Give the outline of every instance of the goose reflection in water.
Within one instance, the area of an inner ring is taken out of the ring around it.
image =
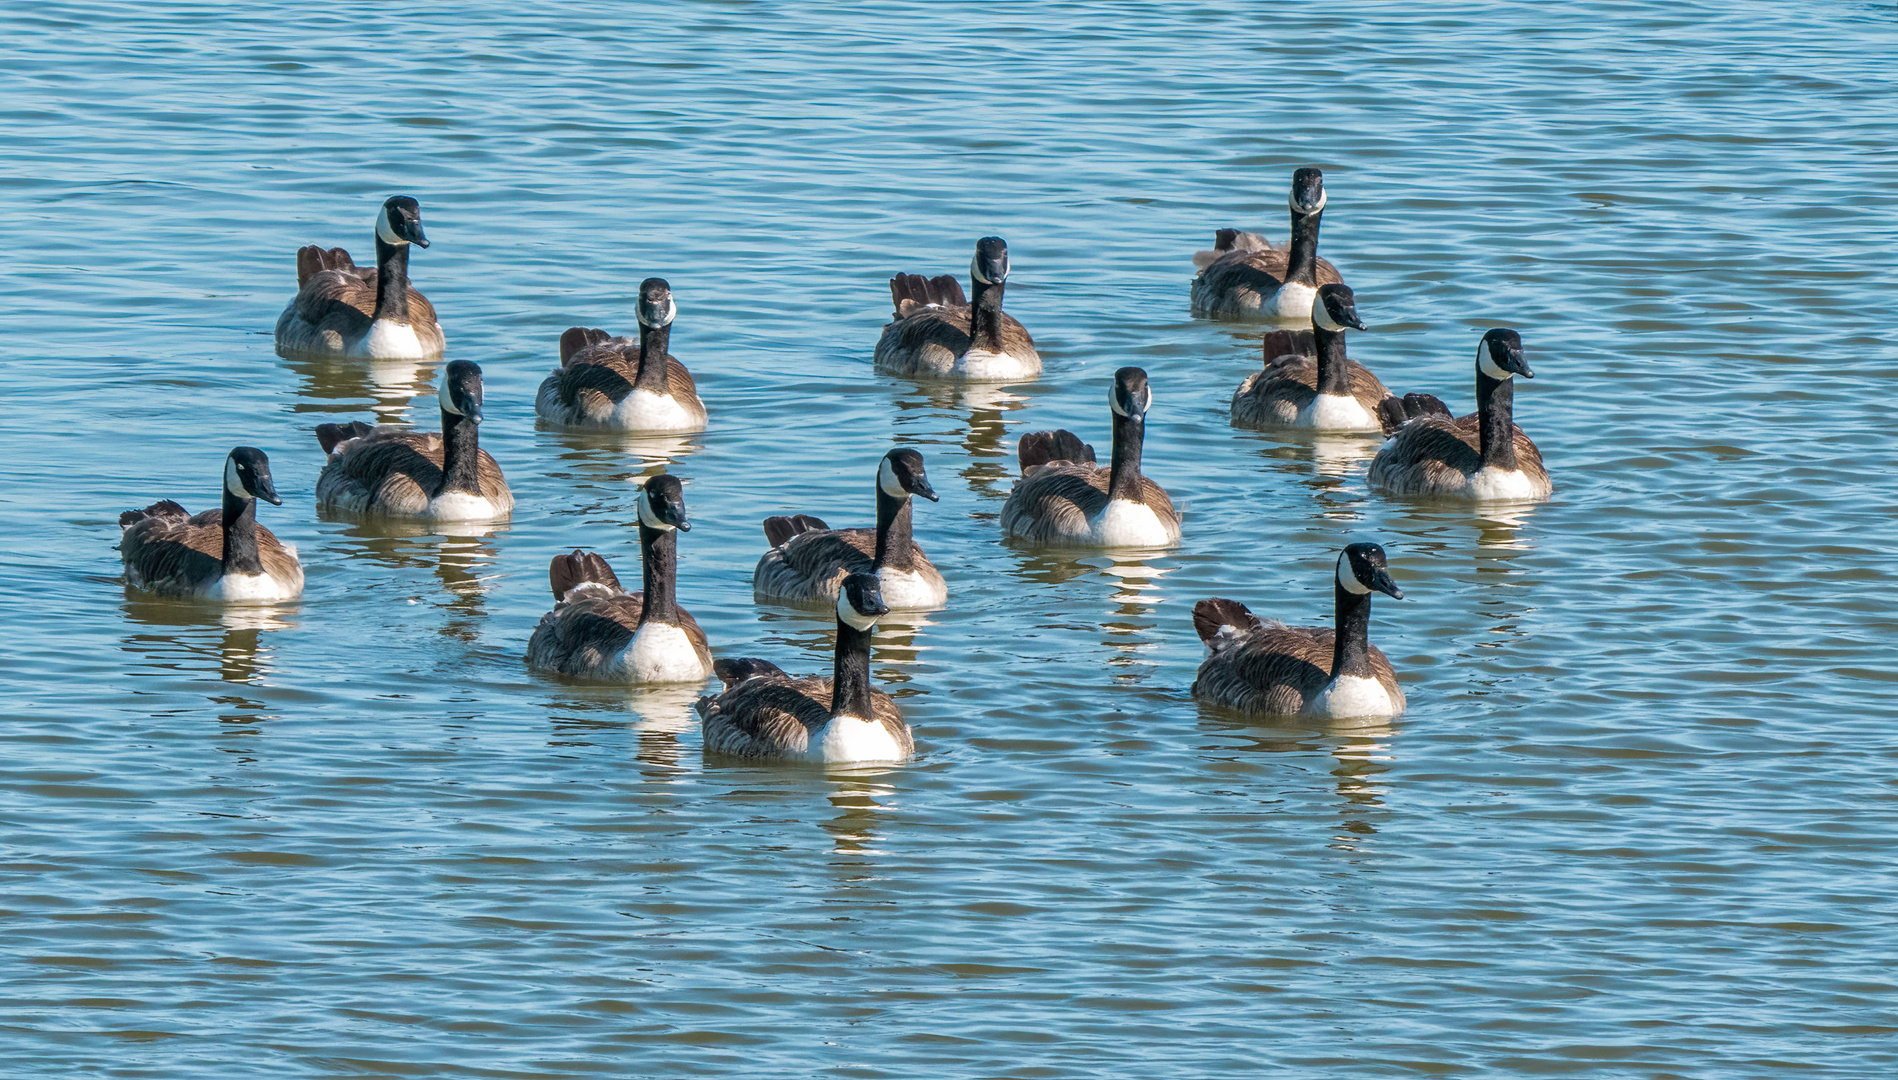
[[[1378,830],[1374,821],[1387,813],[1388,773],[1392,767],[1397,729],[1385,718],[1322,721],[1322,727],[1283,727],[1288,718],[1274,718],[1268,728],[1257,718],[1202,701],[1197,703],[1203,727],[1240,740],[1237,748],[1245,752],[1308,758],[1327,751],[1335,762],[1329,770],[1338,821],[1324,826],[1332,831],[1327,846],[1343,851],[1361,852]]]
[[[446,605],[452,615],[439,630],[443,634],[469,643],[478,639],[486,617],[485,600],[491,584],[501,576],[493,570],[499,554],[488,538],[508,529],[507,523],[427,523],[392,520],[354,522],[337,537],[348,558],[366,560],[389,568],[406,570],[424,568],[433,571],[450,597]]]
[[[434,394],[430,384],[441,357],[423,360],[385,360],[322,358],[291,355],[283,357],[285,363],[302,382],[301,400],[293,410],[299,412],[359,414],[365,406],[374,414],[376,424],[405,424],[414,399],[426,392],[433,403]]]
[[[904,380],[893,399],[897,427],[909,441],[933,442],[932,436],[952,437],[960,432],[958,441],[970,458],[960,474],[978,497],[1005,501],[1015,477],[1015,447],[1007,429],[1006,414],[1026,407],[1028,399],[1000,384],[924,382],[912,383]]]
[[[836,617],[829,612],[785,607],[758,608],[758,620],[771,630],[756,646],[746,646],[732,655],[762,655],[794,675],[829,674],[836,640]],[[897,688],[914,681],[908,666],[919,662],[929,646],[918,643],[927,628],[936,625],[925,612],[897,611],[879,617],[872,646],[874,680],[900,701],[921,691],[915,688]]]
[[[692,706],[709,686],[669,685],[614,687],[568,679],[561,676],[537,672],[533,677],[548,683],[551,696],[542,706],[550,713],[555,730],[549,746],[594,746],[604,742],[619,742],[630,732],[634,759],[647,767],[643,775],[652,780],[674,780],[686,772],[681,760],[689,748],[681,737],[697,731],[698,718]]]
[[[577,492],[592,488],[607,489],[613,498],[624,498],[623,486],[638,483],[667,470],[669,465],[702,449],[701,433],[678,435],[638,435],[620,432],[577,430],[552,425],[543,420],[536,425],[539,435],[562,446],[558,465],[548,472],[549,477],[572,487]],[[630,463],[637,463],[637,467],[629,471]]]
[[[215,653],[219,678],[224,682],[255,685],[271,672],[273,652],[266,634],[296,626],[284,608],[217,607],[183,602],[127,600],[122,608],[128,619],[143,626],[163,629],[163,633],[134,633],[125,640],[126,651],[141,655],[152,665],[182,674],[210,670],[199,663]],[[242,700],[242,707],[260,709],[263,705]],[[214,696],[213,702],[228,703],[230,699]]]
[[[1080,554],[1054,551],[1020,552],[1016,573],[1030,584],[1059,585],[1085,577],[1100,577],[1112,585],[1108,597],[1111,604],[1098,628],[1107,635],[1100,643],[1114,651],[1106,662],[1116,669],[1115,678],[1122,682],[1140,682],[1152,676],[1159,661],[1139,655],[1157,650],[1167,633],[1158,627],[1157,609],[1166,599],[1159,580],[1174,570],[1158,549],[1149,553],[1126,550],[1103,553]]]
[[[835,868],[847,870],[867,866],[859,857],[886,854],[876,846],[880,839],[878,829],[895,815],[897,808],[890,801],[895,793],[895,786],[875,780],[874,773],[865,775],[863,770],[850,773],[828,775],[827,780],[833,788],[828,800],[839,813],[819,824],[831,837],[833,854],[848,858],[832,864]]]

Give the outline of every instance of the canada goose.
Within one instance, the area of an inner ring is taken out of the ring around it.
[[[482,419],[482,379],[479,365],[458,359],[446,366],[439,392],[442,433],[360,423],[319,425],[315,432],[328,458],[315,486],[318,507],[352,513],[438,521],[490,521],[507,519],[514,502],[498,463],[478,445],[477,429]]]
[[[1288,627],[1276,621],[1262,622],[1238,601],[1217,598],[1198,601],[1193,610],[1194,629],[1212,651],[1201,665],[1191,692],[1195,697],[1249,713],[1333,718],[1401,715],[1406,699],[1386,656],[1367,640],[1372,594],[1375,590],[1400,600],[1403,595],[1387,571],[1385,551],[1375,543],[1354,543],[1342,550],[1335,571],[1335,618],[1333,627]]]
[[[394,196],[385,201],[376,223],[376,267],[358,269],[346,249],[309,246],[298,249],[298,293],[282,312],[275,328],[275,342],[280,352],[380,359],[417,359],[437,357],[443,352],[445,340],[431,303],[408,283],[409,245],[429,246],[421,225],[419,204],[408,196]]]
[[[1253,428],[1280,426],[1320,431],[1382,431],[1378,405],[1392,394],[1370,371],[1346,356],[1345,329],[1366,330],[1356,311],[1353,292],[1343,284],[1326,284],[1317,289],[1311,313],[1312,331],[1270,331],[1263,337],[1264,369],[1248,376],[1234,393],[1230,409],[1234,424]]]
[[[275,491],[266,454],[258,449],[241,446],[233,449],[225,462],[222,508],[191,515],[176,502],[165,500],[120,515],[122,535],[119,546],[129,586],[166,597],[266,603],[297,598],[304,584],[304,574],[294,550],[256,522],[256,500],[261,498],[277,506],[283,502]]]
[[[1031,336],[1020,323],[1001,309],[1009,262],[1005,240],[991,235],[978,240],[970,266],[972,301],[966,300],[953,274],[926,280],[922,275],[898,273],[889,282],[895,311],[874,351],[876,369],[908,377],[957,379],[967,381],[1019,381],[1035,378],[1042,367]]]
[[[536,399],[536,412],[543,418],[566,426],[630,432],[671,433],[697,432],[705,429],[707,415],[688,370],[666,350],[676,307],[667,281],[654,277],[642,282],[636,309],[640,338],[610,337],[604,330],[573,327],[563,333],[560,340],[561,365],[541,384]]]
[[[913,754],[912,734],[893,698],[870,685],[869,659],[872,631],[879,617],[887,613],[875,575],[855,572],[844,579],[836,600],[837,624],[833,677],[793,678],[768,661],[749,658],[719,660],[713,668],[726,688],[720,693],[703,697],[695,704],[702,721],[705,750],[715,754],[833,763],[901,761]]]
[[[1192,313],[1207,316],[1251,316],[1301,322],[1311,319],[1313,295],[1319,286],[1343,281],[1333,264],[1317,255],[1320,218],[1327,199],[1320,169],[1303,167],[1294,172],[1289,199],[1291,226],[1289,249],[1279,249],[1259,235],[1231,229],[1217,230],[1215,250],[1197,253],[1194,262],[1201,270],[1191,286]]]
[[[1180,538],[1180,516],[1164,489],[1140,473],[1145,417],[1153,400],[1146,373],[1136,366],[1118,369],[1109,397],[1113,415],[1111,468],[1096,468],[1094,450],[1066,429],[1025,434],[1017,446],[1022,475],[1015,483],[999,516],[1004,533],[1036,544],[1085,547],[1156,547],[1170,545]]]
[[[846,574],[871,573],[879,579],[881,600],[894,610],[927,610],[941,607],[948,597],[944,579],[912,537],[912,494],[938,502],[918,450],[899,447],[888,452],[879,464],[876,489],[876,529],[831,529],[821,520],[809,515],[771,516],[762,523],[770,548],[760,559],[754,571],[754,591],[759,597],[812,605],[832,602]]]
[[[1512,420],[1513,376],[1534,377],[1524,359],[1520,336],[1515,330],[1499,328],[1488,331],[1478,344],[1475,361],[1477,413],[1454,419],[1442,401],[1428,394],[1413,394],[1384,402],[1379,411],[1392,435],[1373,460],[1367,477],[1371,486],[1396,495],[1440,495],[1499,500],[1544,498],[1552,492],[1552,484],[1535,443]]]
[[[702,683],[712,672],[712,660],[703,630],[676,601],[677,535],[689,529],[680,481],[667,473],[648,478],[638,494],[638,532],[642,554],[643,591],[627,594],[604,559],[596,553],[579,551],[553,557],[548,575],[556,601],[555,608],[541,618],[528,643],[527,660],[532,668],[591,680],[619,683]]]

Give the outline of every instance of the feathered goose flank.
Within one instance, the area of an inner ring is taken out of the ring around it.
[[[128,585],[160,596],[242,603],[267,603],[299,597],[305,578],[295,551],[255,521],[257,499],[280,505],[265,453],[252,447],[236,447],[226,458],[222,507],[192,515],[176,502],[165,500],[120,515],[121,540],[119,545]]]
[[[884,329],[874,354],[876,369],[903,376],[978,381],[1018,381],[1036,378],[1042,365],[1030,334],[1001,307],[1009,265],[1007,245],[999,236],[979,239],[970,267],[973,301],[966,300],[959,285],[951,274],[929,279],[913,274],[898,274],[890,280],[894,317]]]
[[[639,433],[672,434],[696,432],[705,429],[707,414],[688,369],[668,352],[671,326],[678,310],[667,282],[657,277],[642,281],[637,309],[639,340],[610,336],[598,328],[572,327],[560,339],[561,365],[539,386],[535,409],[542,418],[565,426]]]
[[[274,331],[277,348],[284,353],[375,359],[425,359],[440,356],[446,343],[431,303],[408,283],[408,259],[411,246],[428,247],[416,199],[397,195],[387,200],[376,218],[376,267],[358,269],[346,249],[306,246],[298,251],[298,292],[281,314]]]

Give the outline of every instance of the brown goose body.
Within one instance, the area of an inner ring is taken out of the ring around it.
[[[1305,324],[1312,318],[1311,304],[1315,292],[1324,285],[1343,283],[1334,265],[1317,255],[1320,221],[1326,200],[1321,170],[1303,167],[1294,171],[1288,201],[1291,228],[1289,246],[1281,250],[1259,234],[1232,229],[1217,230],[1214,250],[1197,254],[1193,262],[1201,269],[1191,287],[1191,308],[1196,315],[1219,317],[1258,317]]]
[[[655,353],[665,368],[656,380],[648,373],[648,384],[657,381],[663,389],[658,393],[638,388],[645,362],[642,345],[637,339],[609,336],[603,329],[575,327],[567,331],[561,339],[562,363],[541,385],[536,396],[536,411],[541,417],[564,426],[629,432],[684,433],[703,430],[708,416],[688,369],[668,352]]]
[[[1018,457],[1022,474],[1012,488],[999,516],[1003,534],[1035,545],[1095,548],[1144,548],[1168,546],[1180,540],[1182,519],[1165,490],[1140,472],[1145,419],[1152,397],[1145,371],[1133,366],[1118,369],[1109,399],[1113,414],[1113,456],[1108,468],[1096,466],[1094,449],[1066,430],[1027,433],[1019,440]]]
[[[484,450],[479,451],[477,470],[480,491],[458,491],[445,487],[445,448],[442,434],[382,424],[335,445],[316,483],[317,506],[347,513],[448,521],[499,520],[509,516],[514,500],[498,463]]]
[[[1327,627],[1295,627],[1253,618],[1254,628],[1213,646],[1213,652],[1202,663],[1191,691],[1193,695],[1239,711],[1263,715],[1312,715],[1331,684],[1331,670],[1335,646],[1335,630]],[[1406,703],[1391,663],[1375,645],[1368,648],[1372,675],[1401,713]],[[1238,604],[1231,600],[1202,602]]]
[[[998,236],[979,239],[971,262],[972,300],[965,297],[959,284],[951,274],[930,278],[915,274],[897,274],[890,280],[893,308],[892,321],[884,327],[873,358],[878,370],[906,377],[982,382],[1024,381],[1038,377],[1042,365],[1030,333],[1001,307],[1009,264],[1007,246]]]
[[[262,525],[255,525],[257,550],[263,573],[272,584],[226,580],[223,556],[225,545],[224,510],[215,508],[191,516],[180,504],[167,500],[121,515],[122,534],[120,548],[128,585],[164,597],[186,599],[269,600],[290,599],[300,595],[305,576],[295,551]]]
[[[1345,358],[1342,382],[1362,419],[1347,415],[1353,410],[1332,408],[1332,402],[1319,402],[1320,361],[1310,332],[1273,331],[1267,334],[1263,345],[1265,368],[1246,377],[1232,395],[1231,414],[1233,424],[1247,428],[1297,427],[1315,430],[1380,431],[1379,404],[1393,394],[1372,372],[1356,361]]]
[[[697,708],[702,720],[705,750],[712,753],[736,757],[821,760],[823,731],[831,721],[834,679],[817,676],[795,678],[771,666],[769,671],[728,682],[723,692],[700,699]],[[901,758],[913,755],[913,736],[893,698],[881,690],[871,690],[871,722],[882,730]],[[721,680],[725,678],[723,660],[719,664]]]
[[[1371,463],[1367,480],[1372,487],[1391,494],[1437,496],[1483,500],[1524,500],[1545,498],[1552,493],[1552,482],[1537,446],[1513,420],[1513,392],[1515,377],[1534,378],[1522,355],[1520,336],[1514,331],[1500,328],[1489,331],[1478,345],[1476,368],[1477,412],[1453,418],[1444,403],[1428,394],[1410,394],[1380,406],[1388,430],[1394,432]]]
[[[531,668],[585,680],[616,683],[701,682],[712,674],[713,664],[706,635],[690,613],[679,607],[661,620],[645,620],[645,591],[626,592],[604,560],[595,553],[576,551],[570,555],[557,557],[551,575],[556,579],[557,606],[542,617],[530,638],[526,660]],[[559,590],[562,562],[585,568],[565,575],[573,584]]]
[[[446,342],[431,303],[408,282],[408,260],[412,244],[428,246],[420,224],[419,206],[410,198],[398,196],[386,201],[377,222],[376,266],[359,268],[346,250],[309,245],[298,250],[298,292],[281,313],[274,332],[277,349],[286,354],[377,359],[427,359],[441,356]]]
[[[882,602],[892,610],[935,610],[947,603],[947,582],[913,538],[914,495],[936,501],[920,452],[902,446],[887,453],[878,468],[875,529],[830,529],[823,520],[806,514],[768,517],[763,524],[769,548],[754,569],[754,593],[759,599],[809,606],[835,603],[842,583],[850,574],[871,574],[878,578]]]

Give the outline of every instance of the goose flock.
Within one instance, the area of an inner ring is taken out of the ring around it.
[[[646,480],[637,497],[642,588],[629,593],[600,554],[579,550],[552,557],[548,572],[554,603],[526,642],[526,664],[539,671],[608,684],[701,684],[715,675],[724,688],[697,701],[706,752],[737,757],[840,763],[899,762],[913,755],[914,738],[894,699],[871,684],[869,657],[875,626],[890,611],[941,609],[949,587],[914,536],[915,499],[937,500],[920,452],[899,446],[876,462],[874,527],[834,528],[811,514],[769,517],[752,587],[758,600],[835,609],[833,672],[794,678],[766,659],[719,657],[676,593],[677,543],[690,528],[680,479],[664,472]],[[1327,197],[1320,169],[1299,168],[1291,178],[1289,245],[1281,247],[1257,233],[1221,227],[1212,250],[1198,253],[1190,303],[1195,315],[1272,321],[1262,340],[1262,366],[1232,392],[1234,426],[1385,435],[1366,478],[1380,494],[1486,501],[1542,499],[1553,491],[1538,449],[1513,419],[1513,379],[1533,377],[1517,330],[1493,327],[1476,345],[1475,412],[1459,417],[1430,393],[1396,394],[1346,351],[1346,331],[1365,329],[1351,288],[1316,248]],[[1306,628],[1258,618],[1240,601],[1210,597],[1195,604],[1191,622],[1209,651],[1191,688],[1195,698],[1253,715],[1329,718],[1396,717],[1406,702],[1392,663],[1368,640],[1372,594],[1402,599],[1379,544],[1359,541],[1337,555],[1332,625]],[[439,380],[440,432],[359,423],[318,425],[314,434],[326,459],[315,487],[318,507],[340,515],[430,523],[505,521],[515,504],[500,465],[478,443],[484,403],[481,367],[455,359]],[[1070,430],[1032,431],[1018,440],[1019,473],[1000,515],[1001,533],[1018,544],[1065,549],[1164,548],[1180,541],[1183,518],[1163,487],[1140,470],[1144,434],[1155,397],[1142,368],[1118,369],[1108,390],[1111,449],[1107,466]],[[169,499],[120,515],[120,549],[128,588],[162,597],[238,604],[283,602],[300,596],[305,575],[295,552],[257,521],[257,501],[281,505],[264,451],[239,445],[226,458],[221,507],[193,515]],[[416,199],[396,195],[376,215],[374,268],[359,268],[345,249],[306,246],[297,253],[298,290],[276,323],[276,347],[285,356],[373,362],[437,360],[446,344],[433,307],[408,279],[410,248],[429,246]],[[677,306],[667,281],[654,276],[639,286],[636,339],[576,326],[558,338],[559,365],[538,388],[534,411],[553,425],[645,435],[701,432],[709,415],[688,370],[668,349]],[[1006,242],[992,235],[976,241],[967,297],[953,275],[896,274],[890,281],[893,313],[874,349],[875,369],[913,379],[995,383],[1035,380],[1043,367],[1027,328],[1001,308],[1010,265]]]

